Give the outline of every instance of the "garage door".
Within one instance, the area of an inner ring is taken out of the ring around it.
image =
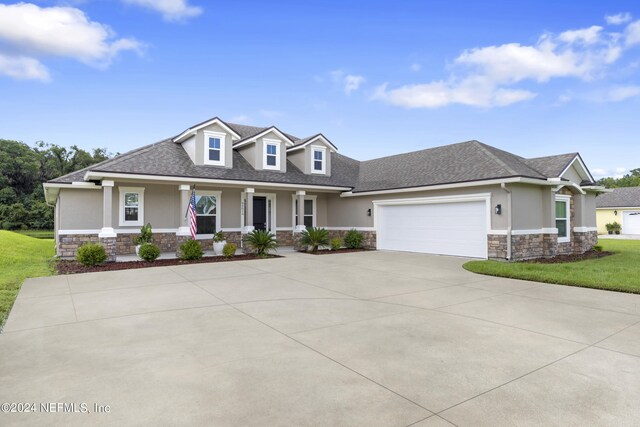
[[[377,239],[378,249],[417,252],[481,258],[487,258],[487,214],[485,201],[427,204],[422,203],[390,205],[379,205],[377,211]]]
[[[640,211],[625,211],[623,213],[622,230],[622,234],[635,234],[640,235]]]

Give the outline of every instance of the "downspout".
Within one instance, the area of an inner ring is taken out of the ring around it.
[[[507,234],[507,254],[506,259],[511,261],[512,255],[512,196],[512,192],[507,188],[505,183],[501,183],[501,187],[507,194],[507,208],[508,216],[507,221],[508,219]]]

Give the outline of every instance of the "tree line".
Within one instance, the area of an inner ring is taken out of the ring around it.
[[[633,187],[640,186],[640,168],[635,168],[637,169],[632,169],[629,173],[620,178],[613,178],[609,177],[598,180],[598,184],[602,185],[608,188],[629,187]]]
[[[105,148],[92,149],[90,153],[74,145],[69,148],[42,142],[38,142],[32,147],[20,141],[0,139],[0,228],[5,230],[28,229],[53,229],[54,208],[46,204],[42,184],[49,180],[84,168],[112,157]]]

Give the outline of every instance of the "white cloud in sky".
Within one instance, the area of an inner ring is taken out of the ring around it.
[[[182,21],[202,14],[203,10],[201,7],[189,5],[188,0],[122,0],[126,3],[143,7],[160,13],[165,21]]]
[[[115,33],[106,25],[90,20],[81,10],[71,7],[40,7],[33,4],[19,3],[11,5],[0,5],[0,54],[3,58],[0,64],[0,73],[18,79],[48,80],[50,78],[48,70],[40,61],[41,57],[54,56],[70,58],[86,64],[98,67],[107,67],[120,52],[130,50],[140,53],[143,45],[135,39],[127,38],[115,38]]]
[[[619,13],[615,15],[609,15],[605,16],[605,21],[610,25],[620,25],[628,22],[631,21],[632,17],[630,13]]]
[[[593,176],[596,180],[602,178],[610,177],[618,179],[622,177],[630,172],[628,168],[624,167],[617,167],[612,169],[604,168],[595,168],[591,170]]]
[[[346,74],[343,70],[339,69],[330,72],[329,74],[333,82],[341,86],[346,94],[348,95],[355,91],[357,91],[365,80],[365,79],[362,75]]]
[[[619,102],[631,98],[635,97],[640,96],[640,86],[632,85],[630,86],[621,86],[615,87],[609,90],[605,98],[606,101]]]
[[[371,98],[407,108],[437,108],[452,104],[459,104],[478,107],[504,106],[532,99],[536,96],[536,92],[512,87],[519,83],[528,81],[545,83],[555,78],[574,78],[589,82],[601,77],[609,66],[618,60],[629,46],[640,43],[640,20],[629,24],[625,29],[624,36],[617,32],[606,32],[603,27],[595,25],[587,28],[570,30],[555,34],[548,33],[541,36],[534,45],[525,45],[514,43],[474,48],[463,51],[453,62],[452,70],[447,78],[426,83],[410,84],[390,89],[386,84],[377,87]]]
[[[415,63],[413,63],[410,67],[411,71],[416,72],[420,71],[422,67],[421,64]]]

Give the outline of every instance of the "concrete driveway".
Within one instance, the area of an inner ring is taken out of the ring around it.
[[[23,286],[0,340],[0,402],[37,403],[36,413],[0,413],[0,424],[94,425],[101,424],[254,426],[355,425],[369,426],[528,425],[640,425],[640,296],[487,277],[463,271],[463,259],[391,252],[370,252],[322,256],[287,254],[286,258],[256,261],[157,268],[28,280]],[[44,413],[40,403],[52,404],[57,413]],[[61,412],[72,409],[84,412],[84,403],[91,414]],[[97,414],[94,404],[106,411]]]

